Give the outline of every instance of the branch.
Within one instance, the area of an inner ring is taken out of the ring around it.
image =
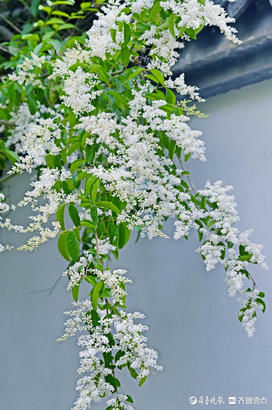
[[[15,124],[15,121],[12,121],[0,120],[0,125],[9,126],[11,126]],[[2,50],[2,47],[1,48]]]
[[[191,186],[191,187],[195,194],[197,194],[197,191],[191,178],[190,175],[186,175]],[[184,170],[182,171],[188,172],[181,158],[178,157],[178,159],[182,169]]]
[[[11,21],[5,16],[3,15],[5,14],[0,14],[0,17],[8,24],[18,33],[21,33],[21,30]]]

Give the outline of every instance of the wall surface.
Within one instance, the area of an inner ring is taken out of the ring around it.
[[[145,312],[150,329],[149,336],[150,344],[160,352],[160,363],[164,365],[164,371],[150,378],[141,389],[131,380],[125,382],[125,391],[134,397],[136,410],[188,410],[192,408],[205,408],[214,409],[214,405],[192,406],[188,403],[189,396],[222,396],[226,404],[229,396],[267,397],[269,404],[250,407],[272,409],[272,284],[271,273],[256,271],[255,278],[260,289],[265,289],[267,296],[267,313],[258,319],[256,336],[249,340],[237,319],[239,304],[228,297],[222,267],[207,273],[204,269],[201,259],[195,252],[198,242],[194,233],[189,241],[180,241],[156,239],[151,241],[143,240],[135,245],[132,239],[114,266],[126,267],[135,284],[130,286],[129,309]],[[74,389],[78,359],[78,350],[74,339],[59,345],[55,341],[63,332],[63,311],[69,309],[71,298],[66,289],[65,278],[61,279],[51,295],[43,290],[52,287],[66,265],[56,251],[56,244],[53,240],[31,254],[16,252],[0,255],[0,326],[1,330],[0,347],[0,410],[69,410],[76,396]],[[268,263],[272,268],[272,187],[271,183],[272,169],[272,82],[269,81],[213,98],[201,106],[202,110],[209,114],[209,118],[194,121],[193,126],[203,130],[207,148],[207,164],[192,162],[190,166],[196,186],[201,188],[207,180],[222,179],[225,184],[233,185],[241,218],[239,225],[241,229],[254,228],[252,240],[264,243]],[[28,178],[23,176],[7,181],[4,188],[14,203],[21,197]],[[11,239],[20,244],[21,238],[12,234],[1,233],[0,243]],[[21,209],[17,212],[16,220],[26,222],[27,211]],[[102,410],[105,406],[93,405],[94,409]],[[236,407],[225,404],[218,408]]]

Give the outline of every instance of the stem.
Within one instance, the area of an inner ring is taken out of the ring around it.
[[[15,124],[15,122],[13,121],[0,120],[0,125],[9,126],[11,126]],[[0,47],[1,50],[3,48],[1,47]]]
[[[21,33],[21,31],[15,24],[2,14],[0,14],[0,17],[8,24],[16,31],[19,33]]]
[[[13,175],[8,175],[4,177],[0,178],[0,184],[17,175],[15,174],[11,174]]]
[[[190,175],[186,175],[190,184],[191,187],[195,194],[197,194],[197,191],[191,178]],[[182,171],[188,172],[181,158],[178,157],[178,159],[182,169],[184,170]]]

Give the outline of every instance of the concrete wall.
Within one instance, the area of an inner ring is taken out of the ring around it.
[[[189,396],[223,396],[226,403],[229,396],[266,396],[269,404],[259,407],[272,409],[271,375],[272,371],[272,315],[271,310],[272,288],[271,273],[256,271],[255,278],[260,289],[265,289],[267,296],[267,313],[258,319],[256,336],[252,339],[248,338],[237,319],[238,303],[228,297],[222,267],[208,273],[204,269],[199,255],[194,252],[197,247],[197,240],[194,234],[189,241],[180,241],[156,239],[151,241],[143,240],[135,245],[132,239],[114,266],[126,267],[134,282],[130,287],[129,308],[147,313],[147,321],[151,328],[149,334],[150,345],[160,351],[160,363],[164,365],[164,371],[154,376],[139,389],[133,379],[125,382],[125,391],[135,397],[135,408],[139,410],[184,410],[203,407],[213,409],[213,405],[191,406],[188,401]],[[0,349],[0,410],[69,410],[76,396],[74,390],[78,360],[78,351],[74,340],[58,345],[54,340],[63,333],[63,311],[69,309],[71,298],[67,292],[65,279],[61,279],[51,296],[41,290],[51,287],[64,269],[65,263],[56,251],[56,244],[53,240],[31,254],[15,252],[0,255],[0,324],[1,328]],[[203,130],[207,148],[207,164],[191,163],[190,167],[197,187],[202,187],[206,180],[223,179],[224,183],[233,185],[241,218],[240,229],[255,228],[252,240],[264,243],[268,263],[271,267],[272,234],[272,188],[271,184],[272,166],[272,82],[268,81],[210,99],[202,108],[211,117],[194,121],[193,125]],[[24,176],[12,179],[5,184],[4,189],[15,203],[21,197],[27,180]],[[19,243],[21,237],[1,232],[0,243],[12,237]],[[17,216],[18,220],[25,219],[26,211],[20,210]],[[93,405],[99,410],[105,406]],[[225,404],[222,408],[232,407]]]

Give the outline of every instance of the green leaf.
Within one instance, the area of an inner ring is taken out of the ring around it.
[[[64,218],[65,208],[66,204],[63,204],[59,206],[56,212],[56,219],[60,224],[62,230],[64,231],[65,229],[65,223]]]
[[[11,163],[13,164],[17,161],[19,161],[19,157],[18,154],[6,148],[5,149],[3,152]]]
[[[57,0],[59,1],[55,1],[54,0],[53,5],[65,4],[63,5],[69,5],[71,6],[75,4],[75,1],[73,0]]]
[[[176,102],[176,97],[173,91],[168,88],[166,90],[166,99],[167,103],[171,104],[175,104]]]
[[[124,65],[127,66],[129,64],[130,58],[130,52],[129,48],[125,45],[123,45],[121,49],[121,54],[120,52],[121,59]]]
[[[37,41],[37,43],[40,39],[38,34],[26,34],[22,36],[22,39],[25,40],[30,40]]]
[[[88,220],[82,220],[80,223],[81,226],[84,226],[91,230],[95,230],[96,229],[96,225],[91,222]]]
[[[105,208],[106,209],[111,210],[116,213],[119,214],[120,214],[121,210],[120,212],[119,208],[111,202],[107,201],[99,201],[96,203],[97,207],[101,208]]]
[[[141,378],[139,382],[139,386],[141,387],[143,385],[147,378],[147,376],[146,376],[142,378]]]
[[[97,181],[93,183],[93,186],[92,184],[90,192],[92,201],[94,202],[96,201],[97,193],[98,189],[100,185],[100,181],[98,178]]]
[[[96,285],[97,281],[93,276],[85,276],[85,280],[89,283],[94,287]]]
[[[115,391],[117,391],[118,387],[122,386],[121,385],[119,380],[112,375],[110,374],[106,375],[105,378],[106,382],[110,384],[114,387]]]
[[[74,300],[77,301],[78,301],[79,287],[79,285],[75,285],[72,289],[72,295]]]
[[[58,31],[65,30],[73,29],[75,26],[75,25],[70,23],[67,23],[63,24],[57,27],[57,29]]]
[[[31,114],[34,115],[36,112],[38,107],[37,102],[37,101],[30,93],[27,98],[27,103]]]
[[[119,249],[123,248],[126,244],[128,241],[130,237],[130,230],[126,227],[125,223],[120,223],[119,226],[118,246]]]
[[[133,78],[137,76],[146,69],[139,67],[137,68],[132,68],[130,73],[126,78],[127,81],[132,79]]]
[[[92,186],[97,179],[97,177],[93,175],[90,175],[86,180],[85,184],[85,188],[84,189],[85,195],[89,195],[90,193],[91,186]]]
[[[79,259],[79,245],[77,240],[76,235],[74,231],[69,231],[67,234],[66,239],[67,249],[69,253],[69,254],[74,261],[78,261]]]
[[[67,232],[62,232],[64,233],[61,233],[58,239],[58,249],[61,254],[64,258],[65,259],[70,262],[70,256],[67,248],[67,244],[66,240]]]
[[[90,65],[89,72],[98,74],[101,80],[105,82],[107,84],[109,84],[109,76],[107,72],[101,65],[97,64]]]
[[[135,369],[130,367],[129,365],[128,367],[129,371],[131,376],[135,379],[137,379],[138,375],[138,374]]]
[[[121,357],[125,355],[125,352],[121,350],[117,351],[117,352],[115,356],[115,362],[117,362]]]
[[[134,403],[134,402],[131,396],[130,395],[126,395],[127,397],[126,401],[132,404]]]
[[[53,10],[52,15],[57,15],[62,16],[68,18],[70,17],[69,14],[66,13],[62,11],[56,10],[58,11],[54,11]]]
[[[31,1],[30,10],[31,12],[34,17],[37,17],[38,13],[39,5],[40,4],[40,0],[33,0]]]
[[[127,45],[131,37],[131,30],[128,24],[125,23],[124,26],[124,44]]]
[[[168,19],[168,26],[169,30],[173,37],[174,38],[176,38],[175,29],[175,22],[177,18],[177,17],[173,12]]]
[[[95,327],[99,325],[100,321],[100,317],[96,311],[97,310],[93,310],[92,308],[91,313],[91,317],[92,325]]]
[[[152,74],[157,80],[157,82],[164,86],[164,77],[162,73],[157,69],[151,69],[150,71]]]
[[[72,204],[69,204],[68,209],[69,214],[75,226],[79,226],[80,224],[80,220],[77,208]]]
[[[266,309],[266,307],[265,302],[260,298],[256,298],[255,300],[257,304],[258,303],[260,306],[261,304],[261,308],[263,312],[264,313]]]
[[[252,255],[253,254],[248,253],[250,254],[240,255],[238,259],[238,260],[242,261],[246,261],[250,262]]]
[[[79,167],[85,163],[85,160],[83,159],[78,159],[76,160],[71,164],[70,169],[71,173],[73,174]]]
[[[100,295],[100,293],[104,285],[104,281],[100,281],[99,283],[98,281],[92,291],[91,298],[92,303],[94,310],[97,310],[98,299]]]
[[[81,2],[80,4],[80,8],[83,10],[88,8],[92,6],[92,3],[90,2]]]
[[[170,159],[172,159],[173,160],[176,148],[176,141],[172,140],[169,141],[169,146],[168,150]]]
[[[53,18],[49,19],[46,23],[46,25],[60,24],[61,25],[65,24],[65,21],[59,18]]]

